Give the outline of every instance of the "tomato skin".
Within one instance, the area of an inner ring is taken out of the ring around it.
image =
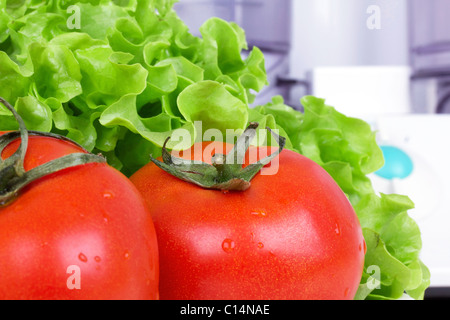
[[[353,299],[360,282],[364,262],[365,246],[359,221],[349,201],[335,182],[320,166],[300,154],[284,149],[279,156],[279,169],[276,175],[255,175],[248,190],[224,192],[215,190],[208,190],[175,178],[151,163],[143,167],[130,178],[148,202],[157,233],[160,253],[160,298],[173,300],[180,299],[255,299],[259,300],[278,299]],[[192,150],[213,149],[212,144],[217,144],[217,148],[229,151],[233,146],[225,144],[225,148],[214,142]],[[195,152],[195,159],[202,159],[200,154]]]
[[[92,300],[103,299],[158,299],[159,266],[156,237],[153,223],[145,203],[133,184],[117,170],[103,163],[91,163],[59,171],[34,181],[21,192],[18,198],[8,205],[0,208],[0,299],[42,299],[51,300],[74,299]],[[24,164],[25,170],[70,153],[84,151],[73,144],[48,137],[30,136]],[[16,140],[6,147],[1,158],[8,158],[17,148],[20,141]],[[77,282],[80,286],[74,287]]]

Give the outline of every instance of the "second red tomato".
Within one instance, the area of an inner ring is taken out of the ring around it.
[[[271,175],[257,174],[251,182],[250,188],[244,191],[224,191],[205,189],[179,179],[165,172],[152,163],[145,166],[130,178],[142,193],[148,204],[155,224],[160,249],[160,299],[352,299],[359,285],[363,268],[365,246],[359,221],[349,201],[333,179],[316,163],[295,152],[285,150],[280,153],[278,173]],[[229,152],[233,146],[214,142],[194,146],[190,151],[192,158],[209,162],[214,149]]]

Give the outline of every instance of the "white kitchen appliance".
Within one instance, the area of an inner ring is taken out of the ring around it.
[[[412,163],[412,170],[405,168],[406,175],[388,178],[372,173],[371,178],[376,191],[386,193],[395,193],[409,196],[415,204],[415,208],[409,211],[410,216],[417,222],[422,234],[422,245],[421,258],[431,271],[431,289],[438,288],[450,288],[450,164],[450,114],[405,114],[403,115],[380,115],[372,119],[372,124],[378,133],[377,138],[380,146],[393,146],[406,154]],[[384,166],[391,166],[396,160],[408,168],[410,164],[402,156],[402,160],[390,158]]]
[[[361,117],[367,117],[379,114],[403,114],[410,111],[410,68],[406,66],[397,65],[399,66],[341,66],[319,67],[313,68],[310,74],[310,78],[313,95],[326,99],[326,103],[334,107],[340,112],[348,116]]]

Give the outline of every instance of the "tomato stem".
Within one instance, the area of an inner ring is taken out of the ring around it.
[[[260,125],[255,122],[251,122],[238,139],[232,150],[227,155],[219,154],[214,154],[211,160],[211,164],[206,163],[195,160],[189,160],[178,158],[170,154],[166,147],[170,137],[167,138],[162,148],[162,162],[150,156],[151,161],[160,168],[178,178],[208,189],[227,190],[243,191],[249,188],[251,179],[261,170],[263,166],[269,163],[282,151],[285,145],[286,139],[272,131],[269,127],[265,127],[277,141],[279,148],[272,154],[256,162],[243,167],[245,156],[252,140],[256,134],[256,128]]]
[[[102,156],[89,153],[77,143],[63,136],[54,134],[35,131],[28,131],[23,120],[14,108],[7,101],[0,97],[0,101],[13,115],[19,125],[19,131],[14,131],[3,134],[0,138],[0,206],[6,206],[15,199],[23,188],[32,182],[42,177],[69,167],[95,162],[100,163],[107,162]],[[29,135],[50,137],[65,141],[68,141],[81,148],[84,152],[69,154],[60,158],[47,162],[26,172],[24,166],[25,157],[28,147],[28,141]],[[1,156],[2,152],[10,143],[19,138],[21,139],[20,145],[13,155],[3,160]]]

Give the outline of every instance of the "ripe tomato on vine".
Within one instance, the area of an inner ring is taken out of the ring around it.
[[[201,142],[177,158],[164,147],[161,160],[152,158],[152,162],[140,169],[130,178],[146,199],[156,228],[160,255],[160,299],[352,299],[357,291],[363,270],[365,246],[359,221],[347,197],[327,172],[313,161],[293,151],[283,150],[285,139],[272,132],[279,144],[279,148],[249,146],[258,124],[252,122],[234,145],[218,142]],[[269,175],[260,175],[260,170],[275,158],[279,157],[276,173]],[[271,154],[252,163],[248,163],[248,154],[257,147],[257,154]]]
[[[63,137],[52,134],[28,131],[23,121],[8,102],[0,98],[0,101],[11,111],[19,122],[20,131],[0,132],[0,299],[41,299],[50,300],[73,299],[93,300],[102,299],[158,299],[159,265],[155,229],[145,202],[136,188],[123,174],[108,165],[103,157],[89,153],[77,144]]]

